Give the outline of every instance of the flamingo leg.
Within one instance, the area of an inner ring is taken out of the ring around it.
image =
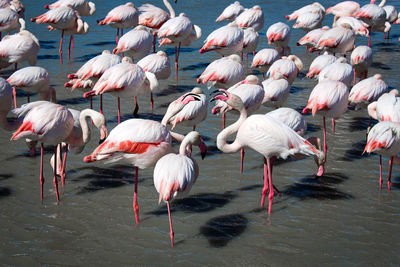
[[[196,129],[196,125],[193,126],[193,131],[197,130]]]
[[[123,28],[121,28],[121,38],[123,35]]]
[[[16,93],[16,89],[17,88],[13,87],[13,94],[14,104],[14,108],[17,108],[17,104]]]
[[[333,136],[335,133],[335,120],[336,119],[332,118],[332,126]]]
[[[371,47],[371,36],[369,33],[368,43],[368,47]]]
[[[90,109],[93,109],[93,97],[90,97]]]
[[[153,53],[157,52],[156,51],[156,44],[157,36],[157,32],[153,32]]]
[[[43,188],[44,184],[43,167],[43,162],[44,150],[44,146],[42,142],[41,144],[41,159],[40,172],[40,176],[41,192],[41,201],[43,201]]]
[[[120,97],[117,98],[118,104],[118,124],[120,124]]]
[[[222,129],[225,129],[226,115],[226,113],[223,113],[222,116],[222,123],[223,121]]]
[[[244,173],[243,172],[244,159],[245,153],[244,148],[241,148],[241,164],[240,173]]]
[[[17,71],[18,67],[18,63],[15,63],[14,66],[14,71]]]
[[[254,57],[256,52],[255,51],[254,49],[253,51],[253,59]]]
[[[246,54],[246,64],[248,61],[248,51]]]
[[[103,116],[104,113],[103,112],[103,97],[101,93],[100,96],[100,112]]]
[[[173,230],[172,221],[170,209],[170,201],[167,201],[168,215],[169,215],[170,231],[171,244],[172,248],[174,244],[174,234]]]
[[[68,144],[66,144],[63,160],[62,166],[62,170],[61,177],[62,185],[64,188],[65,184],[65,180],[66,174],[65,172],[66,168],[66,164],[68,152]]]
[[[74,46],[74,38],[72,34],[70,40],[71,38],[71,47],[73,50]]]
[[[135,104],[135,108],[133,114],[136,118],[139,110],[139,107],[136,95],[134,98]]]
[[[354,76],[353,85],[353,87],[356,83],[356,71],[357,70],[353,69]]]
[[[59,52],[60,56],[60,63],[63,64],[62,57],[62,46],[63,42],[64,30],[62,30],[62,32],[60,42]]]
[[[54,169],[54,177],[53,181],[56,192],[57,202],[58,203],[60,202],[59,197],[58,185],[57,174],[57,146],[55,146],[55,150],[54,165],[55,166]]]
[[[391,184],[392,185],[391,181],[392,169],[393,159],[393,155],[391,158],[390,156],[389,165],[389,169],[388,184],[388,189],[390,192],[391,188]]]
[[[135,215],[136,223],[139,224],[139,207],[137,203],[137,193],[138,175],[138,167],[135,167],[135,183],[134,194],[133,207]]]
[[[324,144],[324,149],[325,157],[325,161],[326,163],[327,154],[327,150],[326,135],[326,126],[325,117],[323,117],[323,128]]]
[[[263,73],[263,80],[265,80],[265,73]]]
[[[268,177],[268,173],[269,159],[266,159],[264,156],[264,186],[262,192],[261,208],[262,207],[264,207],[265,198],[269,188]]]
[[[382,187],[382,155],[379,155],[379,174],[380,172],[379,182],[380,190]]]
[[[30,94],[31,93],[27,92],[27,102],[30,103]]]
[[[154,103],[153,94],[151,91],[150,95],[151,109],[152,114],[153,113],[154,107]]]
[[[178,54],[177,50],[178,50],[176,46],[175,47],[175,67],[176,73],[175,71],[176,76],[175,74],[176,78],[176,81],[178,81]]]
[[[118,45],[119,39],[119,28],[117,28],[116,41],[117,46]]]
[[[270,215],[272,210],[272,206],[274,194],[272,179],[272,164],[270,163],[270,159],[267,159],[268,168],[269,184],[269,188],[270,188],[268,197],[269,201],[269,213]]]
[[[241,59],[243,63],[243,52],[241,52]]]
[[[68,60],[70,60],[70,54],[72,42],[73,35],[71,35],[69,40],[68,53]]]

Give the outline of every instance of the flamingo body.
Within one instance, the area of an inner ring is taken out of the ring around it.
[[[330,55],[326,53],[315,58],[311,64],[308,72],[306,76],[306,77],[311,78],[317,78],[321,71],[327,66],[335,62],[337,59],[335,56],[331,55]]]
[[[153,41],[153,37],[149,30],[144,27],[140,25],[123,35],[120,39],[116,47],[113,51],[114,54],[125,53],[130,56],[134,58],[141,58],[145,56],[150,53],[152,46]]]
[[[145,71],[147,71],[155,74],[156,78],[159,80],[168,79],[171,73],[171,67],[169,58],[166,53],[162,51],[159,51],[156,53],[148,55],[140,60],[137,64],[138,65]]]
[[[328,65],[322,69],[318,76],[318,81],[321,82],[327,80],[334,80],[339,81],[344,83],[350,88],[352,84],[354,75],[352,66],[350,64],[346,63],[346,59],[344,58],[340,58],[335,62],[333,63]]]
[[[243,11],[235,20],[236,23],[239,27],[244,28],[250,27],[254,28],[257,32],[261,30],[263,28],[264,24],[264,15],[262,10],[260,6],[256,5],[249,9]]]
[[[264,73],[268,71],[269,67],[277,60],[279,59],[279,54],[275,49],[265,48],[257,52],[253,59],[253,61],[251,65],[252,68],[255,68]]]
[[[238,15],[239,15],[245,10],[243,6],[237,1],[235,1],[235,2],[226,7],[221,14],[216,20],[216,22],[221,21],[226,21],[224,20],[230,21],[235,20]]]
[[[262,82],[264,90],[264,95],[263,104],[264,106],[281,107],[286,101],[289,96],[290,91],[290,87],[291,87],[288,81],[284,78],[275,80],[276,79],[270,78],[269,79]]]
[[[363,80],[357,83],[351,90],[349,96],[349,102],[355,104],[359,106],[366,106],[370,103],[377,100],[380,96],[388,91],[388,86],[383,80],[381,74],[376,74],[369,78]]]
[[[138,25],[139,21],[139,10],[130,2],[127,3],[116,7],[109,11],[104,19],[98,21],[99,26],[100,25],[108,25],[114,28],[126,29],[127,28],[132,28]]]

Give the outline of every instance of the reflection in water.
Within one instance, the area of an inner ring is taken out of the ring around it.
[[[213,247],[223,247],[227,245],[232,239],[239,236],[247,229],[248,219],[244,216],[240,214],[230,214],[232,215],[227,215],[213,218],[207,221],[206,225],[200,227],[201,234],[205,236],[209,243]]]

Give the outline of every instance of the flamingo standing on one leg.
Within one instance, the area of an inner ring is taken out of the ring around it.
[[[97,21],[98,25],[108,25],[114,28],[117,28],[116,42],[118,45],[119,39],[119,32],[121,29],[121,37],[123,34],[123,29],[132,28],[137,26],[139,22],[139,11],[133,3],[129,2],[125,4],[117,6],[108,12],[105,18]]]
[[[262,102],[263,106],[281,107],[286,101],[289,96],[291,87],[288,81],[287,81],[282,75],[280,79],[270,78],[262,82],[262,83],[264,90],[264,98]]]
[[[356,36],[354,31],[350,24],[345,23],[333,28],[323,33],[318,42],[315,48],[310,48],[310,52],[321,50],[326,50],[334,54],[337,53],[341,53],[346,54],[346,52],[353,50]]]
[[[90,16],[94,14],[96,10],[95,4],[86,0],[59,0],[55,2],[49,5],[47,5],[43,6],[47,9],[53,9],[57,8],[61,6],[65,6],[69,5],[70,7],[78,12],[80,16]]]
[[[273,63],[279,59],[279,53],[274,49],[268,48],[264,48],[257,52],[255,56],[253,57],[253,61],[250,68],[254,68],[258,70],[263,73],[263,78],[265,78],[265,74]]]
[[[240,117],[235,123],[226,128],[217,135],[217,145],[218,149],[225,153],[234,153],[245,147],[249,147],[264,156],[264,186],[262,195],[261,206],[263,206],[266,194],[269,188],[268,200],[269,198],[269,214],[272,210],[273,195],[274,196],[272,180],[270,158],[277,157],[286,158],[291,155],[302,154],[317,157],[317,164],[322,163],[325,154],[317,149],[310,143],[295,132],[290,128],[281,122],[268,115],[253,115],[247,118],[247,112],[239,96],[230,93],[221,88],[218,95],[214,96],[213,100],[218,100],[223,101],[232,108],[240,112]],[[229,136],[237,131],[236,137],[233,143],[228,144],[226,140]],[[319,174],[323,169],[323,165],[319,165]]]
[[[57,150],[57,146],[69,136],[73,128],[74,120],[70,111],[66,108],[60,105],[49,102],[32,107],[28,112],[24,118],[23,122],[13,135],[10,140],[17,140],[23,138],[28,138],[34,141],[41,141],[41,165],[40,172],[41,194],[41,198],[43,201],[43,186],[44,182],[43,171],[43,167],[44,143],[50,144],[55,146],[55,154]],[[58,183],[56,173],[56,169],[54,172],[54,178],[53,182],[56,190],[57,202],[59,202]],[[54,162],[54,166],[57,166],[57,162]],[[23,110],[22,106],[21,110]]]
[[[338,59],[333,63],[329,64],[323,68],[320,72],[318,76],[318,81],[321,82],[327,80],[334,80],[339,81],[345,83],[348,88],[350,88],[352,84],[354,76],[352,67],[349,63],[348,65],[346,58],[342,57]]]
[[[361,81],[354,85],[350,92],[349,97],[349,103],[357,105],[359,107],[365,107],[372,102],[377,101],[380,96],[388,91],[389,87],[382,78],[381,74],[376,74],[373,76],[368,78]]]
[[[368,74],[368,69],[371,65],[373,56],[372,55],[372,50],[370,47],[366,46],[358,46],[352,51],[350,59],[351,65],[353,66],[354,70],[354,85],[356,82],[356,78],[359,76],[360,80],[367,78]]]
[[[295,79],[302,69],[303,68],[303,64],[301,60],[297,56],[293,55],[289,55],[288,57],[281,57],[283,58],[277,60],[272,64],[267,73],[268,76],[275,79],[280,79],[282,76],[286,78],[290,84],[294,84],[293,83]]]
[[[242,60],[243,58],[243,54],[246,53],[246,63],[248,59],[248,53],[253,53],[253,57],[255,56],[255,52],[259,41],[259,34],[251,27],[247,28],[246,28],[242,31],[244,31],[243,48],[241,54],[242,52]]]
[[[155,165],[153,177],[155,187],[159,195],[159,202],[163,201],[167,202],[168,212],[169,216],[170,230],[171,246],[174,246],[174,233],[172,225],[170,206],[170,201],[176,197],[187,195],[198,177],[199,169],[197,162],[189,155],[188,150],[190,150],[192,145],[199,145],[202,158],[205,157],[207,148],[201,142],[201,138],[198,132],[192,131],[185,136],[180,146],[179,153],[180,154],[170,153],[160,158]]]
[[[287,24],[280,22],[274,24],[269,27],[266,34],[268,39],[268,43],[274,45],[277,51],[279,51],[282,56],[287,52],[287,55],[289,55],[291,50],[289,46],[288,47],[289,40],[290,42],[291,32],[290,28]]]

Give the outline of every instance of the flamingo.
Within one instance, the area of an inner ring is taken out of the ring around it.
[[[281,57],[283,58],[277,60],[272,64],[267,73],[271,78],[278,79],[282,76],[286,78],[290,84],[293,84],[294,80],[302,69],[303,68],[303,64],[302,62],[297,56],[293,55],[289,55],[288,57]]]
[[[287,24],[280,22],[274,24],[269,27],[266,34],[268,39],[268,42],[271,46],[271,44],[275,46],[276,50],[282,52],[279,54],[284,55],[286,50],[288,55],[290,54],[290,47],[288,46],[289,40],[290,42],[291,32],[290,28]]]
[[[395,122],[389,121],[382,121],[375,125],[368,134],[368,138],[367,143],[364,149],[363,153],[368,152],[366,153],[377,152],[380,156],[380,176],[379,180],[380,188],[382,187],[382,156],[387,156],[390,158],[389,163],[388,186],[388,190],[391,190],[391,182],[392,166],[394,157],[397,157],[397,154],[400,153],[400,124]]]
[[[262,82],[262,83],[264,90],[264,97],[262,103],[264,106],[281,107],[286,101],[289,96],[291,86],[290,85],[288,81],[287,81],[282,75],[280,79],[278,79],[270,78]]]
[[[74,120],[73,130],[72,130],[70,135],[64,140],[62,144],[66,147],[63,159],[61,159],[60,155],[62,150],[58,149],[56,154],[54,154],[50,160],[50,164],[54,170],[54,156],[57,155],[57,172],[61,177],[62,185],[65,186],[65,174],[67,154],[68,150],[74,154],[80,154],[83,150],[86,145],[90,140],[91,136],[91,130],[88,123],[87,118],[90,118],[94,125],[99,129],[100,137],[100,144],[107,138],[108,132],[106,126],[106,121],[104,115],[98,112],[91,109],[85,109],[81,111],[69,108]]]
[[[142,59],[137,63],[144,71],[147,71],[155,74],[157,80],[163,80],[168,79],[171,73],[171,67],[169,58],[167,54],[163,51],[157,51],[159,52],[148,55]]]
[[[219,54],[223,56],[231,55],[240,51],[243,49],[244,34],[242,29],[241,29],[233,22],[228,24],[215,30],[210,34],[208,36],[204,42],[203,47],[199,51],[199,53],[203,53],[211,51],[215,51]]]
[[[264,15],[262,10],[260,6],[256,5],[252,7],[252,8],[244,10],[240,15],[236,17],[235,21],[237,25],[241,28],[245,28],[252,27],[257,32],[261,30],[263,28],[264,24]]]
[[[373,102],[368,105],[368,112],[369,116],[377,120],[382,121],[387,121],[400,122],[400,101],[399,94],[398,90],[394,89],[389,92],[390,93],[385,93],[380,96],[377,101]]]
[[[324,147],[325,160],[326,162],[327,150],[325,117],[332,117],[333,134],[335,127],[335,119],[339,118],[347,110],[348,104],[348,98],[349,94],[347,86],[343,83],[339,81],[331,80],[327,80],[318,83],[314,88],[311,93],[307,104],[301,113],[306,114],[312,112],[313,117],[317,113],[323,115],[323,125]]]
[[[43,6],[47,9],[53,9],[57,8],[61,6],[67,6],[69,5],[70,7],[78,12],[80,16],[89,16],[94,14],[96,10],[95,4],[86,0],[59,0],[55,2],[49,5],[47,5]]]
[[[27,31],[22,28],[18,33],[11,35],[5,36],[0,42],[0,68],[4,68],[12,64],[15,64],[15,69],[17,68],[17,64],[22,62],[27,61],[31,66],[36,64],[37,59],[37,55],[39,51],[40,47],[38,39],[31,33]]]
[[[35,105],[36,103],[30,103],[25,105],[34,105],[27,113],[24,118],[22,123],[12,136],[10,140],[17,140],[23,138],[28,138],[31,140],[41,142],[41,165],[40,172],[41,194],[41,200],[43,200],[43,186],[44,182],[43,171],[43,167],[44,143],[50,144],[55,146],[55,154],[57,151],[57,146],[69,136],[73,128],[74,120],[70,111],[66,108],[60,105],[48,102],[46,103],[42,103]],[[55,169],[53,182],[56,190],[57,202],[59,203],[58,181],[57,180],[56,171]],[[15,111],[17,114],[24,111],[24,106],[23,106]],[[54,162],[54,166],[57,166],[57,162]]]
[[[245,54],[246,52],[246,60],[247,62],[249,52],[253,52],[253,58],[259,41],[259,35],[253,28],[249,27],[244,29],[244,36],[243,43],[242,56],[244,52]]]
[[[149,72],[145,72],[140,66],[133,64],[131,59],[127,57],[124,57],[121,63],[115,65],[107,69],[94,86],[93,90],[86,92],[83,96],[86,98],[105,93],[110,93],[118,97],[118,123],[120,123],[120,97],[127,97],[136,96],[143,93],[152,91],[158,87],[158,82],[154,74]],[[134,113],[136,115],[138,110],[137,101]]]
[[[361,79],[365,79],[368,75],[368,68],[371,66],[372,62],[372,50],[370,47],[366,46],[359,46],[355,48],[351,54],[350,61],[354,69],[354,84],[357,76]]]
[[[385,10],[386,16],[386,21],[390,23],[391,24],[395,23],[397,19],[398,15],[398,13],[395,7],[391,5],[387,5],[383,6],[383,8]],[[391,38],[390,37],[390,27],[388,31],[388,35],[387,39]],[[386,38],[385,33],[384,34],[384,38]]]
[[[116,47],[113,51],[114,55],[115,54],[125,53],[133,59],[138,58],[142,58],[150,53],[152,44],[153,37],[149,30],[145,26],[139,25],[132,30],[123,35],[120,39]]]
[[[327,80],[334,80],[339,81],[345,83],[348,88],[350,88],[352,84],[354,73],[353,74],[353,69],[351,65],[347,63],[347,60],[343,57],[342,57],[338,59],[333,63],[329,64],[323,68],[320,72],[318,76],[318,81],[321,82]]]
[[[211,86],[218,88],[228,88],[243,80],[245,76],[245,74],[241,59],[238,55],[235,54],[216,60],[210,63],[197,80],[197,83],[206,84],[207,82],[207,87],[211,88]]]
[[[208,104],[205,93],[198,87],[194,87],[192,91],[183,95],[174,101],[170,103],[165,116],[170,117],[166,122],[166,124],[172,123],[172,129],[179,124],[187,126],[193,127],[193,132],[196,128],[196,125],[205,120],[207,116]],[[196,101],[192,101],[186,104],[183,109],[178,112],[173,116],[169,116],[171,110],[175,110],[175,106],[180,105],[181,101],[189,96],[193,97]]]
[[[311,64],[308,72],[306,76],[306,77],[311,78],[317,78],[320,73],[322,70],[322,69],[331,64],[335,62],[337,59],[335,56],[331,55],[329,55],[326,51],[324,54],[319,56],[315,58]]]
[[[18,0],[13,0],[9,1],[7,0],[3,0],[1,1],[0,2],[0,8],[2,9],[9,8],[18,13],[18,17],[24,19],[24,15],[25,9],[24,5]]]
[[[332,14],[336,17],[334,17],[334,21],[335,23],[337,19],[341,17],[348,17],[352,16],[352,14],[356,12],[360,7],[359,3],[352,1],[344,1],[339,3],[334,6],[330,7],[326,10],[326,14]]]
[[[310,4],[303,7],[297,10],[296,10],[289,15],[286,15],[285,18],[289,21],[297,19],[300,15],[307,13],[313,12],[315,11],[325,13],[325,9],[320,3],[316,2],[312,3],[314,4]]]
[[[106,17],[96,22],[100,25],[109,25],[114,28],[117,28],[116,42],[118,45],[119,39],[119,32],[121,29],[121,37],[123,34],[123,29],[132,28],[137,26],[139,22],[139,11],[135,5],[131,2],[125,3],[127,4],[117,6],[107,13]]]
[[[373,76],[368,78],[361,81],[354,85],[350,92],[349,97],[349,103],[357,105],[359,107],[365,107],[372,102],[377,101],[380,96],[388,91],[388,86],[382,78],[381,74],[376,74]]]
[[[12,122],[7,119],[7,115],[10,111],[12,106],[13,90],[12,86],[4,79],[0,77],[0,127],[5,130],[9,131],[13,131],[17,129],[20,125],[22,122],[23,118]]]
[[[50,30],[56,29],[61,31],[61,35],[59,51],[60,57],[60,62],[62,65],[62,49],[63,37],[66,30],[71,34],[70,40],[70,44],[68,50],[68,55],[70,55],[70,51],[73,35],[73,31],[78,33],[82,32],[82,27],[84,30],[84,25],[85,25],[78,12],[68,5],[68,6],[61,5],[58,7],[56,7],[43,14],[33,18],[31,18],[31,22],[35,22],[38,24],[47,23],[51,26]]]
[[[346,17],[341,17],[333,23],[333,27],[340,26],[344,24],[346,24],[350,25],[353,30],[354,30],[356,35],[364,36],[368,37],[369,35],[369,31],[368,29],[369,25],[364,22],[363,21],[353,17],[348,16]]]
[[[20,19],[19,15],[13,6],[11,6],[4,8],[0,8],[0,39],[3,32],[8,33],[14,30],[18,30],[20,29],[22,24],[25,24],[25,22],[21,17]]]
[[[247,113],[242,101],[239,97],[221,88],[218,94],[212,99],[222,101],[232,108],[240,112],[240,117],[236,122],[220,132],[217,137],[217,147],[224,153],[234,153],[245,147],[249,147],[264,156],[264,186],[262,194],[261,206],[263,207],[266,194],[269,188],[269,214],[272,210],[273,195],[274,196],[272,180],[270,158],[273,157],[278,157],[286,159],[289,155],[303,154],[313,156],[317,158],[317,162],[321,163],[325,155],[306,140],[297,134],[290,128],[281,122],[268,115],[253,115],[247,118]],[[236,139],[232,143],[228,144],[226,140],[229,136],[237,131]],[[323,168],[322,163],[319,167],[319,175]]]
[[[324,27],[312,30],[308,32],[308,33],[298,40],[297,45],[297,46],[304,45],[305,45],[307,50],[308,50],[308,47],[313,48],[316,46],[319,40],[324,32],[330,29],[328,26],[324,26]]]
[[[52,102],[56,103],[56,92],[54,88],[50,86],[50,79],[48,71],[44,68],[36,66],[30,66],[21,69],[13,73],[7,80],[10,85],[14,87],[13,90],[14,92],[16,87],[27,92],[28,100],[28,104],[30,101],[29,93],[36,92],[39,94],[39,99],[44,100],[48,100],[51,98]],[[14,107],[17,108],[16,98],[14,93]]]
[[[225,20],[229,21],[233,21],[234,20],[245,10],[243,6],[237,1],[234,2],[227,7],[226,7],[220,15],[216,20],[216,22],[221,21],[225,21]]]
[[[323,19],[324,19],[324,14],[325,13],[320,10],[316,10],[309,12],[299,15],[294,25],[293,24],[293,28],[301,29],[307,32],[319,28],[321,28]]]
[[[346,52],[351,51],[354,47],[355,37],[355,33],[349,24],[344,23],[339,26],[333,28],[323,33],[318,42],[315,48],[310,49],[310,53],[316,50],[326,50],[332,53],[341,53],[345,54]]]
[[[270,116],[280,121],[292,129],[298,134],[303,137],[304,137],[304,135],[307,130],[307,123],[303,115],[300,114],[300,113],[293,109],[288,107],[281,107],[279,108],[274,110],[267,113]]]
[[[153,177],[154,185],[159,195],[159,202],[163,201],[167,202],[168,212],[169,216],[170,230],[171,246],[174,246],[174,234],[171,217],[170,206],[170,201],[176,197],[187,195],[198,177],[199,169],[197,162],[187,152],[191,145],[200,145],[200,150],[203,159],[206,154],[206,146],[201,145],[201,138],[198,132],[192,131],[186,135],[181,144],[179,150],[179,154],[171,153],[165,155],[158,160],[155,166]]]
[[[279,54],[275,49],[265,48],[263,49],[262,49],[258,52],[256,54],[253,58],[253,63],[252,61],[251,67],[256,69],[263,73],[263,77],[265,77],[265,73],[267,72],[269,68],[275,61],[279,59]]]

